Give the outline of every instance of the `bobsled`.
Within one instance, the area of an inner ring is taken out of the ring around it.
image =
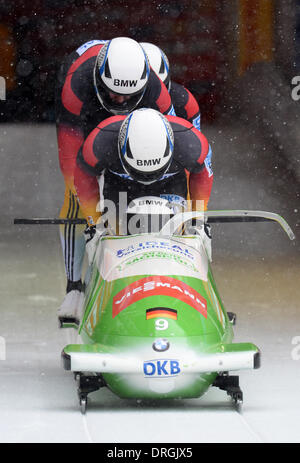
[[[99,232],[90,259],[91,271],[85,294],[82,321],[78,330],[83,343],[67,345],[62,352],[63,367],[73,372],[78,383],[79,402],[82,412],[86,411],[88,394],[105,386],[121,398],[132,398],[136,399],[195,398],[201,397],[212,385],[227,392],[234,404],[240,406],[243,400],[243,394],[239,386],[239,378],[228,373],[233,371],[259,368],[261,354],[259,348],[251,342],[233,343],[235,314],[226,311],[216,286],[211,267],[211,241],[206,230],[207,224],[219,221],[276,220],[281,224],[292,240],[294,235],[286,222],[276,214],[246,211],[213,211],[209,212],[182,212],[175,215],[166,222],[155,220],[159,228],[155,231],[117,236]],[[155,210],[146,212],[142,217],[165,216],[160,209],[166,206],[152,198]],[[147,201],[143,200],[139,203],[144,205]]]
[[[216,286],[211,267],[211,241],[206,225],[219,222],[277,221],[292,240],[295,237],[287,222],[277,214],[265,211],[234,211],[181,212],[174,215],[166,221],[156,220],[156,231],[144,229],[139,233],[116,235],[108,229],[97,230],[92,250],[87,248],[89,255],[89,276],[87,281],[80,325],[73,325],[78,331],[82,343],[66,345],[62,351],[62,361],[64,369],[73,373],[77,383],[80,409],[84,414],[87,408],[88,394],[106,386],[120,398],[143,399],[175,399],[200,398],[211,387],[217,387],[225,391],[236,406],[241,406],[244,397],[239,385],[239,377],[229,373],[246,369],[256,369],[260,367],[261,355],[259,348],[251,342],[233,343],[234,335],[235,314],[226,310]],[[163,216],[161,201],[156,201],[154,211],[146,211],[143,217]],[[57,223],[49,219],[35,219],[26,222],[23,218],[23,223]],[[148,203],[144,199],[140,204]],[[66,322],[65,327],[72,326]]]

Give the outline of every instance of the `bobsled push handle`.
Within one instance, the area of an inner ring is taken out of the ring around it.
[[[204,221],[210,224],[213,223],[228,223],[251,222],[276,221],[287,234],[290,240],[294,240],[295,236],[291,228],[283,217],[275,213],[261,211],[239,210],[226,210],[224,211],[191,211],[177,214],[168,221],[160,231],[160,235],[173,235],[178,228],[191,219],[196,219]]]
[[[49,225],[47,224],[63,225],[67,224],[68,225],[76,225],[85,224],[87,223],[86,219],[80,218],[73,219],[65,218],[32,218],[28,219],[22,218],[15,218],[14,220],[14,224],[20,224],[31,225],[35,224],[40,225]]]
[[[188,211],[190,212],[185,212],[179,213],[172,217],[161,229],[159,234],[165,236],[171,236],[181,227],[188,221],[192,219],[196,219],[200,220],[204,223],[204,212],[202,211]]]

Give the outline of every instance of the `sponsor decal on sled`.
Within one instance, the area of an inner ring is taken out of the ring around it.
[[[199,269],[193,263],[186,260],[182,256],[174,254],[170,252],[158,251],[149,251],[142,254],[135,256],[128,260],[118,266],[118,271],[126,270],[129,266],[143,262],[150,259],[165,259],[173,261],[177,264],[182,265],[186,267],[192,271],[199,274]]]
[[[180,365],[178,360],[168,359],[156,359],[154,360],[148,360],[143,363],[143,368],[145,377],[164,377],[177,376],[181,371]]]
[[[123,310],[132,304],[142,299],[152,296],[169,296],[178,299],[194,308],[206,318],[207,316],[207,302],[195,289],[183,282],[172,277],[160,276],[152,276],[143,278],[132,283],[115,295],[113,299],[113,303],[112,314],[113,318],[119,314]]]
[[[138,244],[139,245],[133,244],[124,249],[117,250],[117,257],[120,258],[141,251],[146,250],[159,249],[179,254],[192,260],[194,260],[194,256],[187,247],[184,247],[177,244],[172,245],[168,242],[162,241],[146,241]]]

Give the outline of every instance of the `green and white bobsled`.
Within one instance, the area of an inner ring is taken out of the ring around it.
[[[233,343],[234,314],[227,312],[222,303],[211,271],[208,240],[203,227],[198,226],[196,234],[175,234],[182,224],[193,217],[203,218],[203,214],[188,212],[176,215],[157,233],[146,233],[124,236],[99,236],[91,267],[91,276],[85,292],[84,315],[79,330],[83,343],[67,345],[62,351],[64,369],[73,371],[78,382],[78,390],[81,409],[85,413],[88,393],[105,386],[122,398],[147,399],[180,398],[194,398],[202,396],[210,386],[216,386],[226,391],[236,403],[242,403],[242,392],[239,387],[238,376],[229,376],[230,371],[259,368],[260,364],[260,351],[253,343]],[[207,223],[273,220],[278,221],[292,240],[295,236],[285,221],[279,215],[258,211],[212,211],[204,213]]]

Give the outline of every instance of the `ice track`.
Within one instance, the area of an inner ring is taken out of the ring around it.
[[[64,295],[65,283],[58,231],[55,227],[19,227],[11,225],[14,217],[57,216],[63,197],[63,184],[57,160],[54,126],[9,126],[1,125],[2,141],[0,183],[1,228],[0,233],[0,335],[6,344],[6,360],[0,360],[0,442],[147,442],[151,443],[240,442],[299,442],[300,394],[300,346],[300,324],[300,269],[299,242],[292,244],[276,224],[220,225],[213,227],[213,270],[226,307],[237,314],[236,341],[253,341],[262,350],[262,367],[258,370],[240,373],[240,383],[245,396],[240,414],[235,410],[225,392],[212,388],[202,399],[154,402],[141,402],[118,399],[106,388],[91,394],[87,414],[83,417],[79,411],[75,382],[72,375],[61,368],[60,353],[63,346],[74,341],[75,333],[71,330],[59,330],[55,312]],[[286,218],[299,238],[297,223],[299,219],[299,189],[292,174],[286,170],[283,159],[248,132],[247,127],[235,125],[203,128],[213,145],[215,182],[210,205],[211,209],[237,208],[266,210],[280,213]]]

